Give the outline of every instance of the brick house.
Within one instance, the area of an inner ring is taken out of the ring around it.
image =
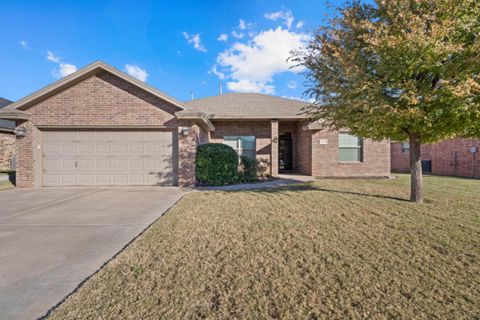
[[[426,173],[449,176],[455,176],[475,178],[480,178],[480,139],[475,139],[458,138],[445,140],[435,144],[421,145],[421,154],[423,166]],[[393,172],[408,172],[410,168],[409,161],[409,147],[408,143],[395,142],[391,144],[391,167]]]
[[[173,185],[186,186],[195,184],[195,158],[197,146],[207,142],[229,143],[239,154],[267,160],[270,172],[274,177],[280,172],[291,172],[322,177],[387,177],[390,171],[390,146],[388,142],[375,142],[353,136],[346,132],[331,131],[317,123],[310,123],[303,110],[307,103],[259,94],[229,94],[182,103],[102,62],[96,62],[6,107],[0,114],[0,118],[16,121],[17,165],[17,187],[92,185]]]
[[[16,152],[15,143],[15,137],[14,133],[15,127],[15,121],[4,120],[0,119],[0,170],[10,170],[13,166],[12,162]],[[11,101],[0,97],[0,110],[7,106],[7,105],[11,104]]]

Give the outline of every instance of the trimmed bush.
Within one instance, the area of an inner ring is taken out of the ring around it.
[[[197,183],[201,185],[218,186],[232,184],[238,182],[238,156],[234,149],[224,144],[216,143],[201,144],[197,149],[196,158],[196,175]]]
[[[250,158],[245,156],[241,156],[240,158],[240,162],[239,171],[238,173],[240,182],[249,182],[256,181],[257,179],[257,164],[256,160]]]

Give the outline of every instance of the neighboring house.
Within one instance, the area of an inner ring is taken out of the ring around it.
[[[322,177],[387,177],[390,172],[390,143],[359,139],[344,132],[331,131],[315,123],[310,123],[302,108],[308,104],[293,100],[257,94],[230,94],[182,103],[102,62],[96,62],[12,104],[0,112],[0,118],[17,121],[17,187],[88,185],[173,185],[186,186],[195,184],[195,159],[197,146],[210,141],[229,144],[242,155],[266,159],[270,164],[270,172],[274,177],[281,171],[298,173]]]
[[[475,139],[458,138],[445,140],[435,144],[421,145],[422,166],[425,173],[430,173],[440,175],[480,178],[480,139]],[[409,143],[395,142],[391,144],[391,167],[393,172],[407,172],[410,170],[409,157]]]
[[[12,169],[16,150],[15,149],[15,137],[14,133],[15,127],[15,121],[4,120],[0,119],[0,170],[8,170]],[[13,102],[6,99],[0,97],[0,110]]]

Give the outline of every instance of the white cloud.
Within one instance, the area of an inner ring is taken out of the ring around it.
[[[251,81],[243,79],[236,81],[231,81],[227,82],[227,86],[229,90],[236,92],[249,92],[260,93],[273,94],[275,90],[275,87],[266,81]]]
[[[225,42],[228,41],[228,35],[224,33],[222,33],[222,35],[221,33],[217,39],[217,41],[221,41]]]
[[[51,51],[47,51],[47,54],[46,59],[53,62],[57,63],[61,63],[61,58],[56,55],[52,52]]]
[[[297,82],[292,80],[287,84],[288,89],[289,88],[292,89],[296,89],[297,87]]]
[[[246,24],[244,20],[242,19],[240,19],[239,22],[239,26],[238,26],[240,30],[245,30],[246,28]]]
[[[228,49],[219,54],[217,58],[217,64],[222,68],[220,71],[225,77],[231,79],[227,84],[229,89],[233,91],[243,91],[273,93],[274,89],[273,80],[273,76],[285,72],[296,72],[300,69],[292,70],[292,63],[287,62],[292,50],[299,49],[304,46],[309,37],[307,34],[293,32],[278,26],[276,29],[270,29],[266,31],[262,31],[246,44],[237,42]]]
[[[296,28],[299,29],[303,27],[304,25],[304,21],[300,20],[302,21],[300,21],[296,24]]]
[[[23,40],[19,42],[21,43],[20,44],[23,49],[29,50],[30,48],[27,42]]]
[[[141,69],[138,65],[134,65],[126,64],[125,67],[126,72],[131,76],[145,83],[149,75],[146,71],[147,70]]]
[[[199,33],[193,34],[191,35],[186,32],[183,32],[183,36],[184,36],[188,43],[193,44],[193,47],[197,50],[203,52],[207,52],[207,50],[203,45],[201,42],[200,34]]]
[[[237,38],[238,39],[242,39],[244,37],[244,33],[235,31],[232,31],[231,33],[233,37]]]
[[[64,77],[73,73],[77,71],[77,67],[75,65],[67,63],[60,63],[59,66],[58,70],[55,71],[54,73],[55,73],[57,77]]]
[[[57,78],[61,78],[73,73],[77,71],[78,70],[76,66],[72,64],[68,63],[62,61],[63,59],[55,54],[51,51],[48,50],[47,53],[46,59],[57,64],[58,64],[58,68],[53,69],[52,71],[52,75]]]
[[[301,101],[305,102],[314,103],[315,101],[315,99],[311,98],[306,99],[302,97],[294,96],[281,96],[284,98],[288,99]]]
[[[283,20],[288,29],[290,29],[294,20],[294,18],[291,10],[287,10],[283,9],[280,11],[265,14],[264,17],[270,20],[276,21],[277,20]]]
[[[225,74],[219,71],[218,72],[217,65],[214,65],[209,72],[209,74],[213,74],[212,73],[215,75],[221,80],[225,79]]]

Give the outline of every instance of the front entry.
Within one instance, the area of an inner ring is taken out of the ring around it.
[[[293,170],[293,163],[292,138],[291,133],[286,133],[279,135],[279,141],[278,160],[279,162],[278,167],[280,171],[289,171]]]

